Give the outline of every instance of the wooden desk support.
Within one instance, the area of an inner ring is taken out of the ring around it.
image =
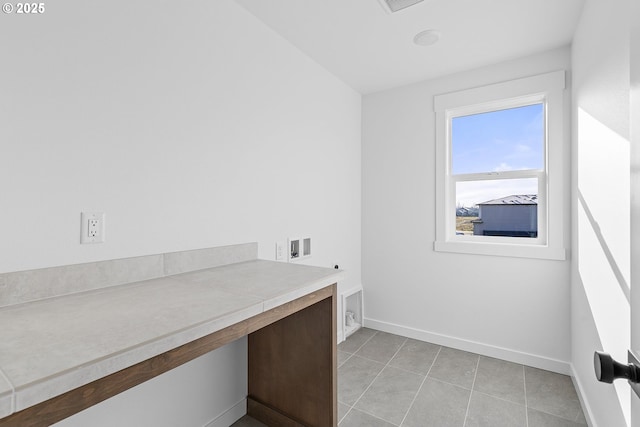
[[[38,427],[51,425],[135,386],[244,336],[249,335],[249,386],[248,413],[271,427],[308,426],[337,427],[336,283],[317,291],[156,356],[122,370],[1,419],[0,427]]]
[[[249,387],[248,414],[269,426],[307,426],[320,427],[337,425],[336,302],[336,296],[325,299],[250,334],[248,339],[249,373]]]

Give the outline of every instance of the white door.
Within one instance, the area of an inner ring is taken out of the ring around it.
[[[631,296],[630,300],[631,318],[631,351],[640,358],[640,18],[640,0],[631,0],[630,27],[630,51],[631,79],[630,102],[631,176],[631,269],[630,280]],[[635,393],[631,393],[631,421],[632,427],[640,427],[640,397]]]
[[[596,375],[599,379],[604,378],[604,382],[609,382],[614,378],[631,377],[630,383],[633,390],[631,394],[631,427],[640,427],[640,18],[640,0],[630,0],[630,69],[630,174],[631,178],[630,187],[631,194],[630,237],[630,330],[631,334],[630,343],[629,360],[614,361],[607,355],[596,356],[594,360]]]

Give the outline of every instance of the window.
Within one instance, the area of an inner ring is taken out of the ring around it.
[[[564,136],[563,123],[564,71],[551,73],[447,94],[435,96],[437,164],[437,205],[435,250],[440,251],[554,259],[565,259],[563,221],[564,203],[563,156]]]

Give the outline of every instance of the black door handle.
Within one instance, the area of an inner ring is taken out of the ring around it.
[[[596,351],[594,354],[594,366],[596,377],[599,381],[610,384],[616,379],[626,379],[632,383],[636,383],[640,382],[640,368],[633,363],[625,364],[616,361],[607,353]]]

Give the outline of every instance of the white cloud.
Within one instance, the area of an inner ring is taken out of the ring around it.
[[[456,202],[457,206],[471,207],[483,202],[504,197],[511,195],[524,194],[538,194],[537,182],[537,178],[525,178],[521,179],[505,179],[458,182],[456,188]]]
[[[522,144],[517,144],[516,147],[516,151],[520,153],[532,152],[532,148],[528,145]]]
[[[493,169],[495,170],[492,171],[496,172],[509,171],[513,170],[513,167],[504,162],[503,161],[500,165]]]

